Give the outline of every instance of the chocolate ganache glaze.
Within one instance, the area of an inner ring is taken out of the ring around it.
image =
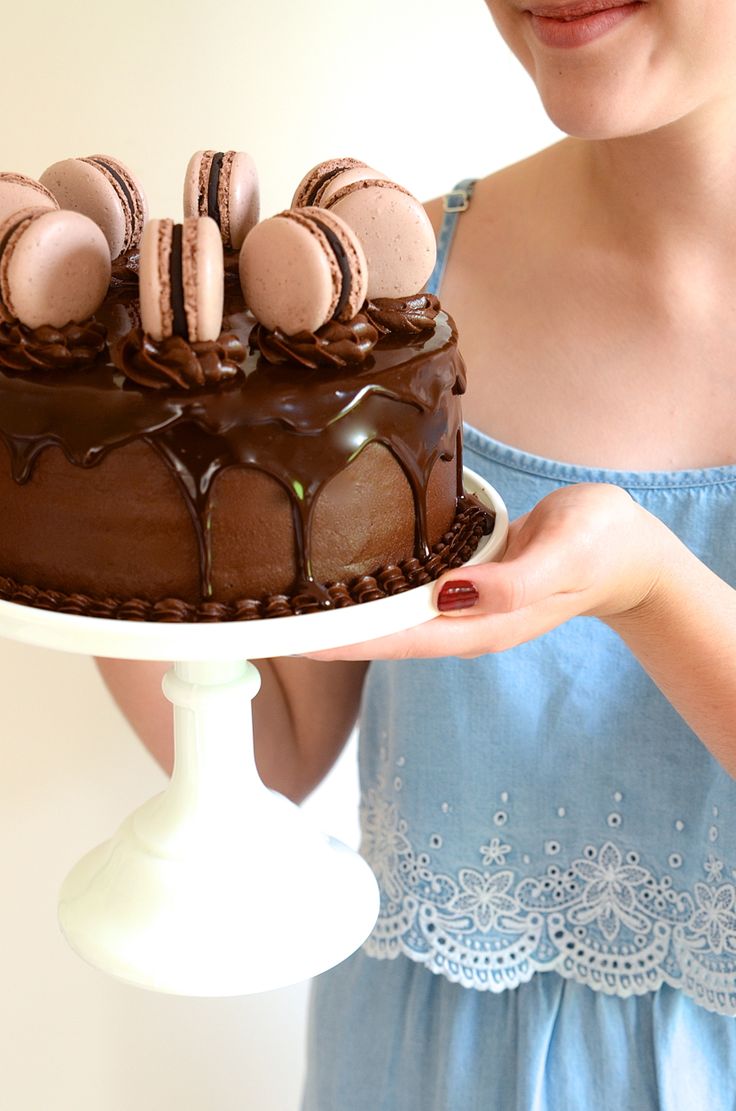
[[[318,366],[281,350],[275,363],[248,346],[254,322],[234,289],[228,291],[222,336],[209,349],[197,373],[181,370],[189,358],[178,351],[149,353],[138,326],[137,302],[117,288],[96,316],[115,358],[106,350],[90,363],[20,375],[0,358],[0,442],[7,449],[10,475],[5,477],[0,450],[0,503],[20,525],[39,508],[34,500],[20,501],[22,488],[56,489],[61,477],[106,471],[130,514],[149,512],[141,492],[127,486],[155,455],[174,482],[194,533],[196,574],[169,579],[158,549],[175,565],[176,552],[157,536],[154,558],[143,556],[151,529],[163,531],[179,510],[155,499],[140,533],[142,549],[120,553],[111,540],[103,558],[90,556],[89,574],[75,577],[75,560],[81,566],[88,553],[82,538],[78,560],[74,543],[75,517],[67,512],[66,528],[14,541],[0,538],[0,596],[34,605],[140,620],[235,620],[282,615],[370,600],[417,585],[466,560],[490,524],[489,514],[462,493],[460,397],[466,380],[452,321],[439,310],[433,325],[412,336],[378,338],[358,361],[321,359]],[[345,520],[371,495],[370,483],[383,481],[388,453],[392,475],[384,490],[376,489],[375,523],[390,515],[390,506],[379,499],[405,479],[414,513],[408,551],[391,554],[358,553],[340,576],[323,551],[342,546]],[[255,523],[263,481],[289,504],[291,570],[276,573],[277,544]],[[323,520],[327,488],[354,500],[333,526]],[[213,548],[236,545],[236,572],[213,570]],[[255,579],[240,578],[238,544],[258,556]],[[101,512],[109,514],[98,543],[107,544],[105,528],[115,524],[116,509],[100,483]],[[248,519],[241,534],[224,524],[240,506]],[[364,340],[377,329],[366,322],[357,328]],[[341,335],[336,344],[362,345]]]

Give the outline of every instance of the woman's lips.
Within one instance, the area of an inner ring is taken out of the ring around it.
[[[605,34],[633,15],[642,5],[641,0],[619,3],[614,0],[592,0],[588,3],[555,7],[549,6],[527,9],[526,14],[537,38],[546,46],[569,48],[582,46]]]

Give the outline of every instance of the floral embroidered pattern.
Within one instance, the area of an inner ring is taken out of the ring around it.
[[[450,901],[449,910],[462,914],[467,913],[472,917],[475,928],[484,933],[495,927],[506,928],[506,924],[524,925],[516,916],[520,908],[517,900],[506,894],[513,881],[513,873],[509,871],[498,872],[494,874],[481,873],[473,869],[462,869],[459,874],[461,889]]]
[[[487,866],[495,864],[503,866],[505,861],[505,857],[511,850],[511,846],[507,844],[502,844],[499,837],[492,837],[488,845],[481,846],[481,852],[483,860],[483,864]]]
[[[381,914],[365,949],[372,957],[393,958],[402,953],[463,986],[497,992],[529,980],[536,971],[553,971],[596,989],[621,996],[641,994],[667,984],[680,989],[710,1011],[736,1016],[736,884],[721,881],[723,864],[712,855],[703,867],[709,882],[696,882],[692,891],[675,889],[671,876],[657,876],[640,861],[638,852],[623,852],[610,838],[597,845],[588,844],[569,864],[551,863],[540,876],[521,875],[506,860],[513,848],[496,836],[479,848],[484,870],[464,866],[454,874],[434,868],[432,854],[417,850],[396,804],[372,788],[362,800],[363,851],[376,874],[382,889]]]
[[[600,851],[598,860],[575,860],[572,865],[572,870],[585,881],[581,905],[571,908],[570,921],[584,925],[595,922],[608,942],[614,942],[622,925],[640,932],[649,932],[649,920],[637,910],[637,889],[649,879],[649,873],[644,869],[632,864],[624,865],[619,850],[608,841]]]

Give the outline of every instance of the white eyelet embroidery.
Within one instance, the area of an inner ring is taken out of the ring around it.
[[[513,848],[496,836],[480,848],[483,868],[463,867],[453,874],[436,870],[430,853],[419,851],[411,842],[408,826],[395,805],[371,788],[362,801],[363,842],[361,850],[377,876],[382,891],[380,919],[364,947],[370,956],[391,959],[402,953],[465,987],[498,992],[527,981],[538,971],[553,971],[600,991],[625,997],[655,990],[664,983],[680,989],[708,1010],[736,1016],[736,885],[722,881],[723,862],[711,854],[704,864],[707,882],[695,882],[693,891],[677,890],[670,875],[657,876],[640,862],[639,854],[621,851],[611,840],[585,846],[567,863],[552,864],[538,877],[521,876],[505,860]]]

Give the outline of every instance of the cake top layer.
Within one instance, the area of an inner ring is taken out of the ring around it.
[[[237,289],[229,287],[222,335],[215,343],[182,345],[206,364],[219,364],[218,389],[182,390],[174,377],[155,390],[135,382],[136,363],[148,357],[153,366],[157,356],[162,364],[175,359],[161,354],[162,345],[146,344],[138,323],[138,300],[125,290],[113,292],[88,327],[104,329],[85,338],[83,329],[77,328],[83,342],[102,342],[102,349],[85,365],[65,370],[61,379],[57,369],[40,367],[32,373],[14,367],[23,348],[32,348],[40,336],[27,329],[5,329],[0,338],[0,436],[13,445],[17,479],[22,480],[33,457],[46,446],[57,443],[71,461],[80,466],[93,466],[106,451],[139,437],[154,437],[180,423],[191,422],[209,433],[233,440],[235,454],[248,453],[245,444],[253,429],[270,425],[301,434],[324,433],[338,421],[356,423],[353,415],[370,396],[389,398],[415,408],[435,409],[445,392],[461,393],[464,388],[464,367],[456,351],[455,326],[443,311],[437,314],[432,327],[416,332],[392,332],[377,339],[366,358],[351,367],[340,358],[335,366],[310,366],[299,358],[299,345],[330,345],[325,336],[280,337],[284,348],[275,363],[249,344],[256,325]],[[262,340],[265,347],[279,343],[279,333],[267,333]],[[354,426],[351,434],[352,452],[359,447]],[[409,330],[417,311],[404,313]],[[165,367],[161,375],[175,373]],[[242,438],[242,449],[234,446]]]

